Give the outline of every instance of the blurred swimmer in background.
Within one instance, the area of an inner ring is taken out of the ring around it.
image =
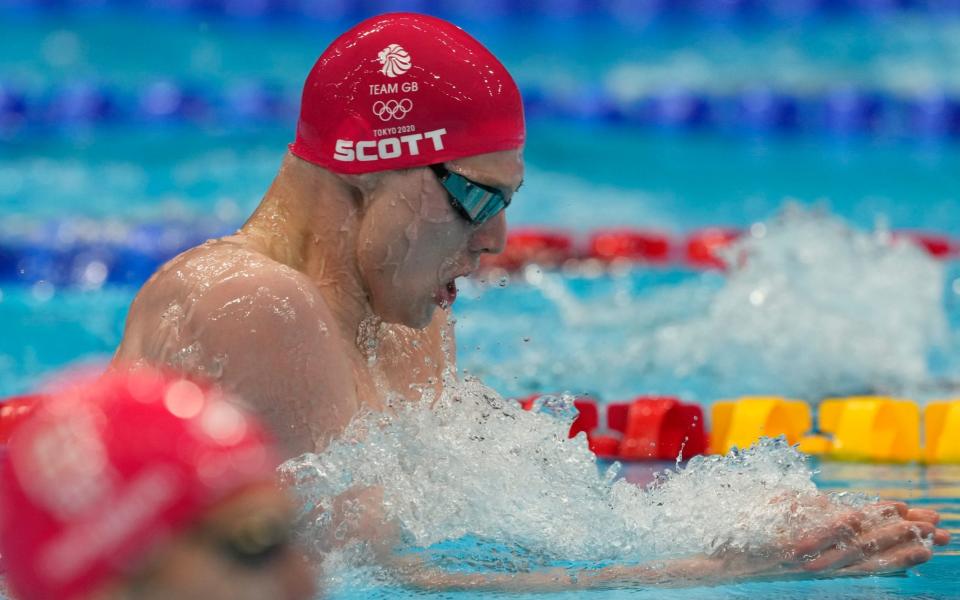
[[[455,346],[448,313],[457,296],[456,280],[477,271],[481,255],[501,252],[506,242],[505,210],[523,181],[524,115],[519,89],[502,64],[476,40],[450,23],[424,15],[397,13],[368,19],[342,35],[322,54],[306,79],[296,137],[263,201],[237,234],[196,246],[165,264],[145,285],[132,304],[116,361],[170,366],[213,379],[252,404],[283,441],[287,457],[323,450],[361,411],[388,411],[390,402],[438,397],[455,369]],[[844,523],[828,523],[817,535],[797,542],[796,552],[809,552],[806,562],[798,561],[799,572],[848,570],[857,573],[894,571],[928,560],[932,554],[922,537],[946,544],[947,533],[936,529],[937,513],[887,505],[891,517],[875,527],[854,514]],[[676,562],[674,570],[604,571],[595,583],[762,575],[761,564],[732,575],[724,561]],[[346,537],[376,541],[385,553],[399,540],[399,531],[372,517],[369,523],[358,522]],[[547,574],[526,579],[512,574],[502,587],[572,587],[573,577]],[[424,586],[500,586],[500,582],[425,576]],[[377,489],[358,492],[343,502],[361,501],[376,516]]]
[[[302,554],[290,542],[293,510],[289,499],[276,483],[277,454],[262,428],[213,389],[146,369],[137,369],[126,374],[112,374],[64,388],[39,401],[28,417],[16,425],[0,458],[0,545],[9,592],[17,600],[218,600],[267,599],[306,600],[315,597],[314,576]]]

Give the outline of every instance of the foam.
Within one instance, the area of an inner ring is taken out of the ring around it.
[[[369,487],[382,487],[387,521],[400,523],[406,551],[429,549],[428,556],[446,566],[516,570],[527,570],[564,561],[578,561],[585,566],[664,559],[719,551],[777,555],[780,541],[824,524],[850,504],[849,500],[819,498],[804,457],[780,440],[764,440],[754,448],[725,456],[698,457],[676,470],[665,470],[645,489],[619,478],[619,464],[600,471],[582,436],[567,440],[566,433],[574,414],[571,397],[547,397],[531,412],[523,411],[472,377],[452,386],[431,406],[428,402],[400,405],[394,415],[366,414],[355,419],[345,436],[319,455],[307,454],[282,465],[282,477],[297,490],[302,503],[303,534],[313,548],[328,552],[318,540],[331,539],[369,517],[356,506],[336,517],[331,509],[338,494]],[[362,552],[347,559],[335,552],[333,578],[344,577],[343,564],[363,563]]]
[[[593,282],[552,273],[530,272],[522,285],[507,289],[505,301],[495,291],[473,290],[486,297],[460,314],[460,332],[468,349],[494,340],[508,360],[491,362],[487,354],[465,353],[462,365],[508,393],[544,390],[568,390],[598,393],[610,400],[645,392],[677,393],[702,401],[743,394],[782,394],[813,400],[829,395],[877,392],[905,393],[932,382],[931,357],[948,341],[944,297],[945,275],[943,266],[910,243],[892,242],[888,230],[862,231],[823,211],[791,206],[768,222],[754,225],[748,234],[728,251],[733,266],[726,275],[713,273],[650,286],[643,278],[658,277],[645,272]],[[529,305],[546,300],[546,307],[513,319],[501,305]],[[496,321],[487,317],[486,310],[499,314]]]
[[[901,389],[929,380],[928,354],[945,341],[946,317],[943,305],[944,273],[940,264],[909,243],[891,244],[888,232],[858,232],[832,216],[792,207],[729,249],[726,258],[737,265],[711,301],[706,312],[654,332],[647,342],[652,344],[656,362],[686,366],[689,371],[708,368],[723,379],[741,378],[753,388],[810,398],[828,394]]]

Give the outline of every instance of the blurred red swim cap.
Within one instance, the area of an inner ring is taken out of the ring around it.
[[[336,39],[319,58],[305,81],[296,138],[290,149],[294,155],[338,173],[355,174],[423,166],[490,152],[521,148],[525,135],[522,103],[518,87],[506,69],[485,47],[461,29],[441,19],[414,13],[389,13],[363,21]]]
[[[179,377],[140,368],[130,374],[112,374],[65,389],[43,400],[13,432],[0,460],[0,547],[11,588],[21,600],[78,599],[137,569],[152,549],[194,524],[210,508],[245,488],[272,483],[278,460],[264,431],[213,389]]]

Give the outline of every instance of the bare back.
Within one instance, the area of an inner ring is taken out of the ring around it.
[[[174,258],[154,274],[135,298],[128,316],[124,337],[113,361],[120,364],[145,363],[168,366],[219,382],[261,415],[287,445],[290,455],[318,450],[339,433],[362,407],[382,411],[386,394],[384,386],[406,398],[418,397],[424,387],[438,389],[445,361],[440,340],[447,314],[441,310],[428,328],[420,332],[403,327],[380,327],[373,331],[376,359],[358,349],[358,332],[343,331],[327,298],[337,294],[327,293],[304,274],[251,249],[239,235],[207,242]]]

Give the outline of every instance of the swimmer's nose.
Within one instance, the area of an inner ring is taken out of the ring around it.
[[[504,250],[506,241],[506,222],[505,211],[501,211],[495,216],[487,221],[473,232],[470,239],[469,250],[475,253],[480,253],[499,254]]]

